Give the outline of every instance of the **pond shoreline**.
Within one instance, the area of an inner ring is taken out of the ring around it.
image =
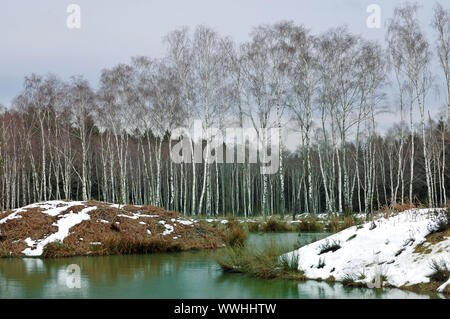
[[[29,258],[12,258],[0,259],[0,298],[167,298],[171,299],[208,298],[236,298],[240,299],[265,298],[275,299],[346,298],[440,298],[435,294],[426,294],[410,292],[397,289],[387,289],[349,288],[337,283],[332,284],[310,280],[301,282],[280,279],[266,280],[255,279],[245,275],[224,273],[215,261],[216,256],[222,254],[222,249],[158,254],[57,258],[51,259]],[[250,245],[261,246],[267,241],[281,241],[295,245],[299,239],[296,233],[265,233],[263,234],[250,234],[248,240]],[[65,286],[68,276],[67,267],[73,264],[79,265],[81,270],[81,289],[70,289]],[[321,238],[327,234],[304,234],[300,239],[301,244],[309,243],[313,237]]]
[[[80,202],[76,201],[50,201],[28,205],[21,208],[0,213],[0,257],[39,257],[43,258],[81,256],[90,256],[128,254],[142,254],[216,248],[224,245],[224,234],[220,231],[203,222],[199,222],[186,218],[180,214],[157,207],[151,206],[120,205],[94,201]]]

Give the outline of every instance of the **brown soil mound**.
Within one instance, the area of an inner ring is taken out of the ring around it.
[[[46,258],[51,257],[86,256],[121,254],[137,254],[216,248],[224,245],[224,234],[204,223],[188,219],[177,213],[152,206],[135,206],[131,205],[121,206],[95,201],[84,202],[55,201],[30,205],[18,210],[11,210],[0,214],[0,257],[22,257],[31,254],[23,253],[25,249],[35,251],[34,255]],[[62,229],[58,222],[71,214],[79,214],[84,208],[95,207],[88,211],[89,218],[81,221],[71,226],[68,234],[62,236],[63,240],[48,240],[54,238],[56,233]],[[40,245],[44,245],[40,252],[37,248]]]

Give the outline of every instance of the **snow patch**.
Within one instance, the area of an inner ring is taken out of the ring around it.
[[[185,225],[192,225],[193,223],[193,222],[188,220],[184,220],[178,219],[178,221],[177,219],[178,223]]]
[[[414,253],[416,246],[425,242],[427,236],[436,226],[436,220],[432,212],[443,212],[439,209],[412,209],[388,218],[381,218],[367,223],[362,226],[354,226],[316,242],[284,255],[288,258],[298,258],[299,264],[299,270],[303,271],[306,277],[313,279],[333,277],[339,282],[350,275],[356,282],[371,283],[374,278],[385,277],[388,284],[398,287],[429,282],[428,276],[433,272],[430,266],[431,260],[444,258],[450,256],[450,238],[430,246],[431,252],[426,254]],[[336,250],[327,250],[333,243],[339,245]]]
[[[144,217],[152,218],[157,217],[159,217],[159,215],[150,215],[138,213],[133,213],[132,215],[118,214],[117,216],[129,218],[135,220]]]
[[[16,215],[20,212],[17,211],[12,213],[6,217],[0,220],[0,224],[3,224],[6,223],[8,220],[19,219],[23,217],[20,215]]]
[[[168,224],[164,224],[164,225],[166,229],[162,234],[164,236],[165,236],[172,233],[174,231],[174,227],[173,226]]]
[[[26,241],[29,247],[21,252],[27,256],[38,256],[42,255],[44,247],[48,244],[54,242],[58,241],[63,242],[65,238],[69,235],[70,228],[80,223],[85,220],[89,220],[91,216],[87,213],[98,208],[94,206],[82,209],[79,213],[75,213],[71,212],[60,217],[60,219],[53,225],[58,227],[58,231],[43,239],[35,241],[31,240],[31,238],[27,238]],[[56,210],[52,210],[52,214],[56,212]]]
[[[448,282],[446,282],[439,287],[438,287],[437,291],[439,292],[443,292],[446,287],[450,285],[450,278],[446,281]]]

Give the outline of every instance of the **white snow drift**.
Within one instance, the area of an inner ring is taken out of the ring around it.
[[[69,234],[69,229],[85,220],[89,220],[91,216],[87,213],[98,208],[93,206],[91,207],[87,207],[83,209],[78,213],[71,212],[61,216],[57,222],[53,224],[53,225],[58,227],[58,231],[41,240],[34,241],[29,238],[25,239],[25,241],[30,247],[21,252],[27,256],[38,256],[42,255],[44,247],[48,244],[54,242],[62,242]],[[58,214],[64,211],[71,206],[84,205],[80,202],[67,202],[51,201],[53,202],[48,202],[43,205],[39,205],[39,207],[47,209],[42,212],[52,216],[58,216]],[[56,207],[58,205],[64,204],[64,206]],[[30,208],[29,206],[24,208]]]
[[[381,218],[360,226],[354,226],[319,241],[312,243],[297,250],[286,254],[286,258],[299,258],[299,270],[303,271],[306,277],[313,279],[326,279],[332,275],[338,282],[346,278],[352,278],[355,282],[371,283],[378,278],[384,278],[384,283],[397,287],[430,282],[429,276],[434,272],[430,265],[433,260],[446,263],[450,268],[450,237],[446,237],[443,241],[433,244],[427,242],[425,237],[437,227],[437,220],[442,217],[443,210],[432,209],[412,209],[388,218]],[[427,250],[429,249],[428,253],[414,253],[416,246],[423,243]],[[437,290],[443,291],[446,285],[450,284],[450,280]]]

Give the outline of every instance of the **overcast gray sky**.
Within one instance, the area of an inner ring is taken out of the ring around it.
[[[403,2],[396,0],[318,0],[311,1],[301,0],[170,0],[70,0],[16,0],[3,1],[0,12],[0,103],[8,106],[11,100],[21,89],[24,76],[34,73],[43,74],[54,73],[65,79],[72,75],[83,74],[96,88],[101,69],[123,62],[127,62],[131,56],[142,55],[160,57],[164,51],[161,39],[168,32],[180,26],[194,27],[200,24],[211,26],[224,35],[228,35],[240,42],[247,40],[252,27],[264,23],[271,23],[283,20],[292,20],[309,28],[316,34],[333,27],[346,24],[351,31],[370,39],[384,40],[385,31],[384,22],[391,17],[395,6]],[[368,29],[366,23],[368,15],[366,11],[368,4],[377,4],[381,6],[382,25],[381,29]],[[421,1],[422,7],[419,17],[431,41],[435,39],[430,26],[434,1]],[[81,29],[68,29],[66,25],[67,6],[72,3],[81,6]],[[440,98],[434,99],[429,103],[434,114],[440,108],[445,95]],[[440,0],[444,6],[450,7],[449,0]]]

